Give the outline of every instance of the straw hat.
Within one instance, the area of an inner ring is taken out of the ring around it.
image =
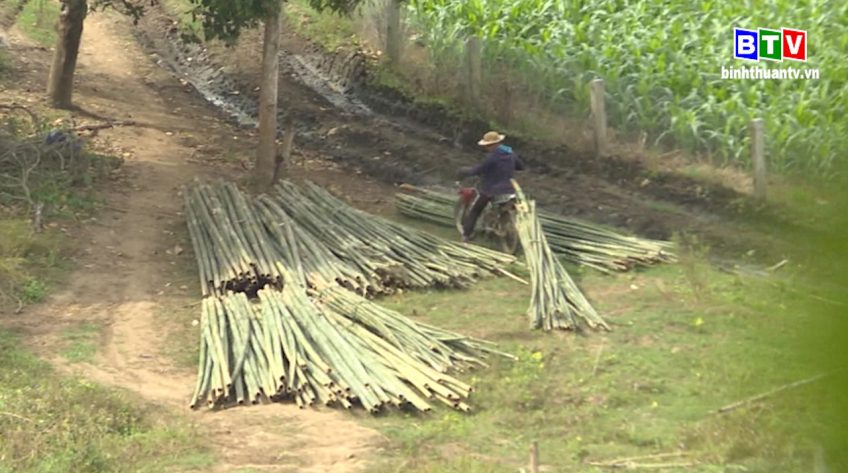
[[[495,131],[489,131],[483,135],[482,139],[477,144],[481,146],[486,146],[499,143],[503,141],[507,137]]]

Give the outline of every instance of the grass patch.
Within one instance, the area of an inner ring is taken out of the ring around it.
[[[25,303],[35,303],[43,301],[46,296],[47,290],[45,283],[37,279],[30,279],[23,287],[22,292],[22,298]]]
[[[177,367],[196,370],[199,354],[199,323],[201,308],[201,296],[198,286],[196,262],[188,232],[183,221],[168,225],[167,231],[176,245],[186,250],[178,253],[171,252],[172,264],[170,270],[161,275],[167,282],[159,299],[158,310],[156,316],[160,324],[167,328],[164,342],[161,349],[163,355],[171,360]]]
[[[53,128],[48,122],[49,116],[32,119],[19,115],[4,116],[0,134],[0,173],[10,175],[0,185],[0,204],[12,210],[32,210],[38,204],[44,204],[44,217],[76,217],[89,215],[98,204],[98,197],[92,186],[96,181],[104,179],[122,164],[122,159],[92,152],[85,147],[81,139],[70,130]],[[26,180],[11,178],[26,174]]]
[[[19,310],[26,304],[41,302],[52,287],[64,278],[71,266],[63,256],[65,226],[71,220],[79,221],[94,214],[100,199],[92,184],[107,177],[109,172],[121,165],[119,158],[91,153],[83,148],[75,149],[73,144],[52,144],[40,143],[44,125],[42,119],[33,123],[15,116],[7,116],[0,131],[0,175],[17,176],[26,171],[28,177],[24,186],[23,181],[10,178],[3,181],[0,187],[0,313],[11,310]],[[34,210],[39,204],[43,206],[44,229],[37,233],[30,222]]]
[[[30,303],[36,303],[43,300],[52,284],[61,279],[67,273],[68,263],[61,258],[61,232],[55,229],[49,228],[43,233],[34,233],[28,221],[22,218],[7,217],[6,219],[0,218],[0,307],[7,309],[14,309]]]
[[[320,13],[310,7],[306,0],[293,0],[285,4],[285,14],[288,24],[298,33],[319,44],[330,52],[342,47],[356,47],[361,43],[361,39],[356,34],[354,25],[350,19],[340,15],[333,14],[328,11]]]
[[[51,217],[70,219],[82,219],[92,216],[98,205],[104,203],[95,190],[91,188],[68,188],[67,183],[59,182],[53,182],[39,188],[34,198],[39,202],[44,203]]]
[[[187,0],[163,0],[162,3],[166,11],[177,18],[182,30],[181,36],[185,40],[191,41],[198,40],[202,41],[204,38],[203,28],[201,19],[192,17],[191,11],[193,7],[191,2]]]
[[[384,62],[376,65],[371,71],[370,79],[374,84],[398,91],[407,96],[414,96],[415,92],[401,74],[400,74]]]
[[[556,471],[601,471],[587,462],[685,449],[701,465],[685,471],[724,471],[736,464],[753,471],[810,471],[816,441],[824,438],[819,413],[809,404],[837,400],[821,386],[811,385],[720,417],[710,413],[718,407],[818,373],[809,359],[799,356],[802,346],[797,334],[807,331],[812,318],[803,302],[793,303],[794,297],[763,281],[722,273],[709,266],[694,241],[677,265],[614,276],[602,276],[589,270],[579,274],[581,285],[615,330],[581,337],[570,334],[546,334],[527,330],[528,288],[505,278],[486,281],[469,291],[436,291],[407,293],[381,301],[388,306],[421,321],[498,342],[501,347],[521,357],[519,362],[493,359],[491,368],[461,376],[479,387],[471,401],[476,411],[468,416],[438,407],[432,415],[390,415],[367,422],[385,433],[394,443],[374,472],[514,472],[526,465],[527,447],[538,440],[543,463]],[[845,464],[845,457],[836,446],[827,449],[832,469]]]
[[[59,3],[48,0],[30,0],[24,4],[17,18],[17,25],[25,35],[43,47],[50,47],[55,45],[56,41],[56,37],[55,24],[58,18],[60,10]]]
[[[178,367],[188,369],[196,369],[199,356],[199,325],[194,325],[195,320],[199,322],[200,314],[200,303],[192,304],[184,298],[170,298],[160,305],[160,311],[157,315],[161,320],[163,324],[168,324],[168,330],[162,348],[163,355],[170,359]],[[191,300],[199,301],[199,297]]]
[[[648,199],[644,199],[643,201],[646,207],[651,210],[662,213],[676,215],[684,215],[687,213],[676,204],[671,202],[654,200]]]
[[[90,323],[85,323],[67,330],[62,336],[64,347],[61,352],[62,356],[69,361],[73,363],[86,362],[93,360],[97,349],[97,344],[101,331],[101,326]]]
[[[198,470],[212,464],[210,453],[205,450],[196,432],[171,414],[169,426],[162,425],[153,420],[161,415],[154,409],[131,402],[125,394],[77,379],[60,377],[45,363],[23,349],[16,336],[7,331],[0,331],[0,429],[0,472],[22,472],[55,473],[63,472],[98,473],[131,471],[138,472],[158,472],[176,468],[183,470]]]

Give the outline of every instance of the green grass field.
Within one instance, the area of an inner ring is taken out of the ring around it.
[[[528,288],[506,279],[488,281],[468,292],[437,292],[405,294],[385,301],[387,305],[419,320],[498,342],[505,350],[519,355],[521,361],[493,360],[491,369],[465,375],[476,381],[480,391],[471,398],[476,411],[469,416],[442,409],[427,417],[392,415],[369,422],[392,438],[395,448],[375,471],[442,472],[513,472],[526,464],[528,445],[538,440],[542,463],[558,471],[602,471],[586,464],[607,459],[685,450],[682,459],[703,464],[685,471],[719,471],[735,464],[757,471],[806,471],[813,449],[798,439],[794,427],[804,415],[789,415],[816,387],[810,386],[761,405],[718,416],[711,412],[724,405],[807,376],[809,364],[797,357],[799,345],[795,335],[808,321],[790,307],[778,291],[762,282],[716,272],[697,258],[683,264],[613,277],[585,273],[580,283],[615,328],[609,333],[594,333],[584,336],[530,332],[524,314],[528,301]]]
[[[195,432],[184,422],[170,414],[167,425],[152,419],[162,418],[162,414],[152,407],[141,405],[121,392],[100,387],[84,380],[59,376],[45,363],[23,349],[17,335],[0,329],[0,432],[0,472],[56,473],[159,472],[172,470],[193,471],[211,465],[213,457],[204,449]]]
[[[93,323],[84,323],[70,329],[63,334],[61,355],[67,360],[72,363],[83,362],[89,362],[93,360],[96,353],[100,335],[101,327]]]

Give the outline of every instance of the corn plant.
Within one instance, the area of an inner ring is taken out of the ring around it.
[[[523,90],[541,99],[552,110],[583,115],[589,110],[588,81],[599,76],[606,81],[610,124],[624,131],[647,131],[656,143],[711,154],[719,163],[749,167],[748,122],[758,116],[766,121],[771,168],[831,177],[840,161],[848,161],[840,151],[848,148],[848,70],[843,53],[848,50],[848,3],[836,0],[769,0],[749,9],[750,2],[613,0],[590,1],[516,0],[476,0],[457,2],[442,0],[413,0],[408,4],[414,28],[422,32],[434,58],[449,51],[455,55],[465,37],[473,34],[485,39],[484,60],[491,75],[508,68],[521,78]],[[721,67],[744,66],[733,59],[733,27],[749,28],[790,26],[808,31],[808,64],[770,63],[769,68],[801,67],[818,68],[822,76],[817,80],[722,80]]]

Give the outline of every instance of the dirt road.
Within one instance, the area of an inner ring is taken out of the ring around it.
[[[146,126],[119,128],[102,132],[103,137],[126,156],[122,180],[106,195],[110,209],[72,235],[84,244],[77,262],[79,267],[64,290],[42,306],[30,309],[20,323],[33,334],[32,341],[39,351],[66,372],[75,373],[105,384],[129,389],[146,400],[171,407],[177,412],[190,416],[217,451],[220,458],[213,471],[229,472],[242,467],[271,472],[353,472],[362,470],[369,453],[383,441],[377,433],[359,426],[348,414],[331,411],[301,410],[289,405],[253,406],[218,412],[190,412],[187,406],[195,380],[193,372],[178,367],[161,352],[171,323],[162,323],[160,295],[180,289],[164,287],[169,276],[175,273],[173,252],[167,251],[176,244],[168,229],[180,224],[180,187],[195,178],[224,173],[219,167],[201,165],[195,157],[197,150],[234,142],[246,137],[219,121],[214,110],[194,96],[185,92],[183,86],[154,64],[132,39],[125,19],[101,12],[87,18],[78,70],[75,101],[84,111],[115,120],[135,120]],[[88,321],[105,326],[95,358],[91,363],[67,364],[56,352],[57,340],[64,327]],[[29,58],[33,67],[46,68],[47,52]],[[193,286],[181,289],[188,303],[199,298]]]

